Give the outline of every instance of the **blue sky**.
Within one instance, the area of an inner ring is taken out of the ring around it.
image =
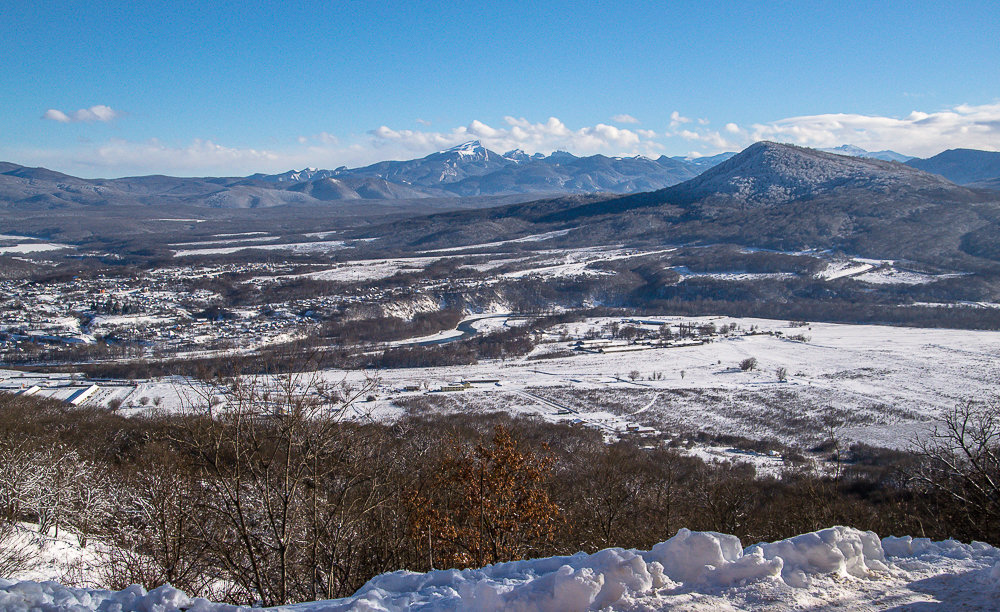
[[[322,2],[310,6],[212,0],[208,2],[7,3],[0,29],[0,159],[90,176],[162,173],[185,175],[267,172],[310,166],[355,166],[382,159],[416,157],[475,137],[496,150],[657,155],[713,154],[766,138],[812,146],[855,145],[925,156],[958,146],[995,149],[1000,145],[1000,12],[995,1],[942,5],[936,2],[626,2]]]

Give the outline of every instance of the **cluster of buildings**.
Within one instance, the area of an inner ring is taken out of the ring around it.
[[[0,363],[20,363],[58,354],[73,355],[75,360],[85,359],[88,355],[95,359],[165,355],[178,353],[254,347],[292,339],[307,326],[317,324],[312,314],[336,304],[338,299],[320,297],[254,307],[225,309],[220,295],[209,289],[199,288],[202,280],[226,273],[245,274],[260,273],[267,264],[220,265],[209,269],[183,267],[159,269],[128,278],[103,276],[43,282],[19,280],[0,280]],[[225,316],[213,316],[212,306],[220,307]]]

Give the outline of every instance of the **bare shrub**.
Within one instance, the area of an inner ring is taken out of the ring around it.
[[[32,569],[38,563],[30,540],[38,535],[30,533],[15,523],[8,520],[0,520],[0,576],[9,577],[15,572]]]

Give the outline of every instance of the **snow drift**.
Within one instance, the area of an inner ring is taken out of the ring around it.
[[[656,609],[679,606],[689,609],[738,609],[765,606],[772,609],[874,607],[936,601],[956,604],[968,609],[994,609],[1000,595],[1000,550],[983,543],[936,542],[908,537],[879,539],[876,534],[847,527],[834,527],[771,543],[761,543],[744,549],[736,536],[682,529],[673,537],[647,551],[608,549],[596,553],[510,562],[469,570],[440,570],[423,573],[399,571],[374,577],[352,597],[283,607],[298,612],[332,612],[344,610],[545,610]],[[160,612],[187,610],[194,612],[231,612],[240,608],[190,597],[167,585],[148,592],[137,586],[118,592],[69,588],[53,582],[0,582],[0,608],[14,612],[33,610],[55,611]]]

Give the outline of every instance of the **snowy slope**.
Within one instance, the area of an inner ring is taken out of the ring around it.
[[[377,576],[349,598],[281,607],[288,612],[330,612],[352,610],[663,610],[872,610],[914,606],[970,610],[995,610],[1000,591],[1000,550],[982,543],[936,542],[908,537],[879,539],[876,534],[847,527],[834,527],[772,543],[763,543],[744,548],[736,536],[682,529],[672,538],[647,551],[608,549],[596,553],[504,563],[471,570],[437,570],[425,574],[399,571]],[[229,612],[239,608],[193,599],[166,585],[147,593],[137,586],[118,592],[70,588],[54,583],[0,581],[0,608],[11,611],[83,612],[100,610]]]

